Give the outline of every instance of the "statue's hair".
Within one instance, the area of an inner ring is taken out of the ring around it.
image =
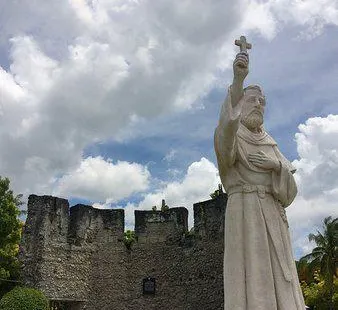
[[[249,90],[254,90],[258,91],[262,96],[263,94],[261,87],[258,85],[250,85],[245,88],[244,89],[244,93],[245,93]]]

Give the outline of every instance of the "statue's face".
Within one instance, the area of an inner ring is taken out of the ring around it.
[[[245,92],[244,97],[244,102],[242,110],[241,122],[249,129],[252,130],[260,128],[263,123],[263,119],[265,106],[265,98],[258,90],[250,89]]]

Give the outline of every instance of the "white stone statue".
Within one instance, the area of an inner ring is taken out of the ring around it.
[[[228,91],[228,95],[222,107],[218,126],[215,132],[215,148],[221,180],[228,195],[228,200],[225,219],[224,287],[224,310],[305,310],[305,305],[300,286],[293,256],[285,210],[293,201],[297,193],[297,189],[293,174],[295,170],[291,164],[279,150],[275,141],[265,130],[263,126],[263,118],[266,101],[260,86],[252,85],[243,89],[243,82],[248,73],[249,58],[246,49],[252,46],[247,43],[244,36],[234,42],[241,47],[241,52],[237,54],[236,58],[233,64],[234,76],[233,82]]]

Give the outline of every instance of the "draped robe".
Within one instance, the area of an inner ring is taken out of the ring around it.
[[[231,102],[231,86],[228,95],[222,107],[219,124],[215,132],[215,148],[221,180],[228,195],[228,199],[225,220],[224,282],[224,310],[304,310],[305,306],[299,282],[292,251],[285,208],[291,204],[297,193],[297,189],[293,175],[294,169],[291,164],[280,152],[275,141],[262,129],[262,133],[254,133],[248,130],[240,121],[242,107],[245,103],[243,97],[233,109]],[[263,151],[269,156],[279,161],[281,169],[279,173],[254,166],[248,159],[248,154]]]

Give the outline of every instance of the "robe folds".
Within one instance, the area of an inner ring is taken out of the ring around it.
[[[228,195],[228,200],[225,218],[224,282],[224,310],[304,310],[305,306],[294,261],[285,210],[293,201],[297,193],[297,189],[293,174],[295,170],[287,159],[281,154],[274,139],[262,129],[261,133],[254,134],[241,124],[240,120],[242,108],[244,102],[243,98],[233,109],[231,102],[230,88],[227,98],[222,107],[219,124],[215,132],[215,148],[220,176],[224,187]],[[248,154],[264,151],[267,155],[276,159],[280,162],[281,169],[279,173],[259,168],[248,161]]]

